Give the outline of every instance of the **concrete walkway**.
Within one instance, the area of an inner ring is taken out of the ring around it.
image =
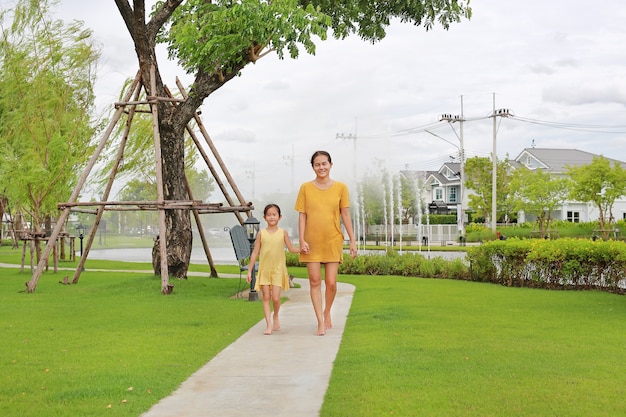
[[[143,417],[241,417],[245,416],[272,417],[318,417],[329,381],[334,360],[338,351],[354,291],[354,286],[344,283],[338,283],[338,292],[332,310],[333,329],[328,330],[324,336],[313,336],[317,326],[309,294],[309,280],[296,278],[295,282],[302,288],[293,288],[283,294],[290,298],[280,307],[281,329],[270,336],[263,335],[266,322],[262,320],[185,381],[176,391],[152,407]],[[259,311],[263,307],[259,301]]]
[[[310,299],[308,279],[294,278],[301,288],[293,288],[281,294],[289,298],[280,308],[281,329],[270,336],[263,335],[265,324],[264,318],[233,343],[216,355],[213,359],[183,382],[180,387],[169,396],[160,401],[140,417],[249,417],[318,417],[324,399],[333,365],[342,337],[354,292],[354,285],[339,282],[337,295],[332,310],[333,328],[328,330],[324,336],[314,336],[317,324]],[[0,263],[0,268],[21,268],[17,265]],[[204,276],[209,274],[189,272],[189,275]],[[262,314],[262,302],[258,301],[259,314]],[[75,268],[59,268],[59,270],[75,270]],[[151,273],[153,271],[126,271]],[[228,277],[239,278],[239,274]]]

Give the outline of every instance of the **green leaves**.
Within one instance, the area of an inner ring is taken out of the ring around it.
[[[526,240],[512,239],[489,242],[479,247],[473,247],[468,250],[467,258],[470,262],[473,279],[499,283],[511,286],[524,286],[555,289],[571,288],[580,289],[594,288],[616,292],[624,292],[623,286],[626,275],[626,246],[620,241],[594,241],[587,239],[575,239],[563,238],[554,240],[532,239]]]
[[[185,2],[177,8],[172,16],[169,28],[160,32],[157,41],[168,44],[169,57],[175,59],[190,73],[201,71],[226,74],[238,70],[250,62],[254,62],[268,52],[275,51],[282,60],[286,55],[297,59],[302,49],[309,54],[315,54],[315,38],[325,40],[330,29],[334,37],[342,39],[353,33],[365,40],[375,42],[385,37],[385,28],[395,19],[424,26],[428,31],[437,22],[447,29],[451,23],[460,21],[462,17],[471,18],[470,1],[442,0],[425,0],[385,1],[363,0],[332,1],[326,0],[311,1],[305,0],[220,0],[209,2],[202,0],[191,0]]]
[[[514,171],[511,182],[512,197],[514,210],[517,211],[522,210],[528,214],[536,216],[538,225],[540,232],[540,237],[544,237],[547,230],[549,230],[550,226],[552,212],[561,206],[565,200],[569,192],[567,179],[552,176],[549,172],[544,171],[540,169],[532,170],[522,168]]]
[[[599,210],[599,219],[601,229],[608,231],[610,225],[614,220],[612,212],[612,208],[616,199],[626,194],[626,171],[622,168],[621,164],[603,157],[594,157],[592,163],[587,165],[572,167],[568,167],[568,172],[572,180],[571,187],[571,198],[580,201],[593,203]]]
[[[200,0],[189,1],[178,7],[172,17],[169,32],[160,34],[159,40],[168,44],[168,50],[171,58],[176,58],[188,72],[204,71],[209,73],[220,72],[224,73],[235,71],[249,62],[254,62],[269,51],[276,51],[281,59],[287,52],[291,58],[298,58],[301,46],[308,53],[315,54],[314,36],[325,39],[330,19],[310,5],[299,7],[296,0],[278,0],[269,2],[254,0],[205,2]]]
[[[9,26],[4,27],[4,20],[0,20],[2,31],[0,36],[0,88],[3,92],[0,98],[0,188],[15,209],[22,208],[33,215],[35,225],[44,215],[57,213],[56,203],[67,199],[76,180],[76,173],[85,163],[91,152],[91,139],[93,131],[88,117],[94,101],[93,88],[98,51],[91,42],[91,32],[83,29],[80,23],[65,24],[48,17],[49,4],[55,2],[23,0],[17,3],[10,16],[13,20]],[[8,18],[10,14],[3,14],[1,18]]]

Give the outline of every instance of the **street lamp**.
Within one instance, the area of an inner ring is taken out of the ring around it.
[[[82,259],[83,251],[83,239],[85,234],[85,230],[86,230],[85,226],[81,224],[80,224],[76,226],[76,228],[80,242],[80,253]]]
[[[260,221],[251,216],[244,221],[244,225],[246,232],[247,237],[250,243],[250,253],[253,253],[255,241],[259,230]],[[258,294],[255,289],[256,281],[256,266],[252,265],[252,275],[250,285],[249,297],[248,301],[258,301]]]

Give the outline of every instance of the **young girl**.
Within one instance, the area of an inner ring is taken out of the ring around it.
[[[268,204],[264,209],[264,218],[267,223],[267,228],[258,233],[250,259],[247,277],[247,283],[251,282],[253,268],[258,257],[260,257],[259,267],[256,281],[255,290],[261,289],[263,298],[263,307],[266,324],[265,335],[271,335],[273,331],[280,330],[280,324],[278,316],[280,307],[280,289],[289,290],[289,277],[286,265],[286,258],[284,249],[285,245],[291,253],[299,253],[299,249],[294,247],[286,231],[278,227],[278,222],[282,217],[280,207],[275,204]],[[271,309],[270,302],[271,297],[274,309],[273,320],[273,326],[270,318]]]

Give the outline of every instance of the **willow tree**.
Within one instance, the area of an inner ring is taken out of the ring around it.
[[[326,40],[329,30],[335,38],[344,38],[351,34],[356,34],[365,40],[374,42],[384,38],[386,28],[392,20],[407,22],[430,29],[437,23],[447,29],[450,24],[470,17],[469,0],[442,0],[394,1],[356,0],[337,1],[322,0],[170,0],[157,2],[148,20],[144,0],[114,0],[134,43],[143,85],[150,96],[167,97],[154,49],[158,41],[167,44],[169,55],[194,77],[186,100],[175,106],[162,103],[158,105],[158,112],[163,172],[164,198],[168,200],[186,200],[187,194],[184,179],[184,134],[186,126],[205,99],[238,74],[246,66],[273,52],[283,59],[285,55],[296,58],[302,49],[311,55],[315,53],[315,39]],[[174,277],[184,278],[187,272],[192,238],[190,216],[187,210],[166,210],[166,240],[169,273]],[[150,76],[151,68],[156,68],[154,81]],[[152,81],[157,91],[152,91]]]
[[[0,12],[0,189],[15,212],[22,210],[31,218],[33,231],[39,231],[44,221],[58,213],[57,202],[67,200],[76,182],[76,172],[81,171],[92,151],[90,141],[94,131],[90,118],[94,100],[93,87],[99,50],[92,43],[90,31],[83,28],[80,22],[68,24],[51,18],[49,12],[55,1],[38,1],[20,0],[11,8]]]

